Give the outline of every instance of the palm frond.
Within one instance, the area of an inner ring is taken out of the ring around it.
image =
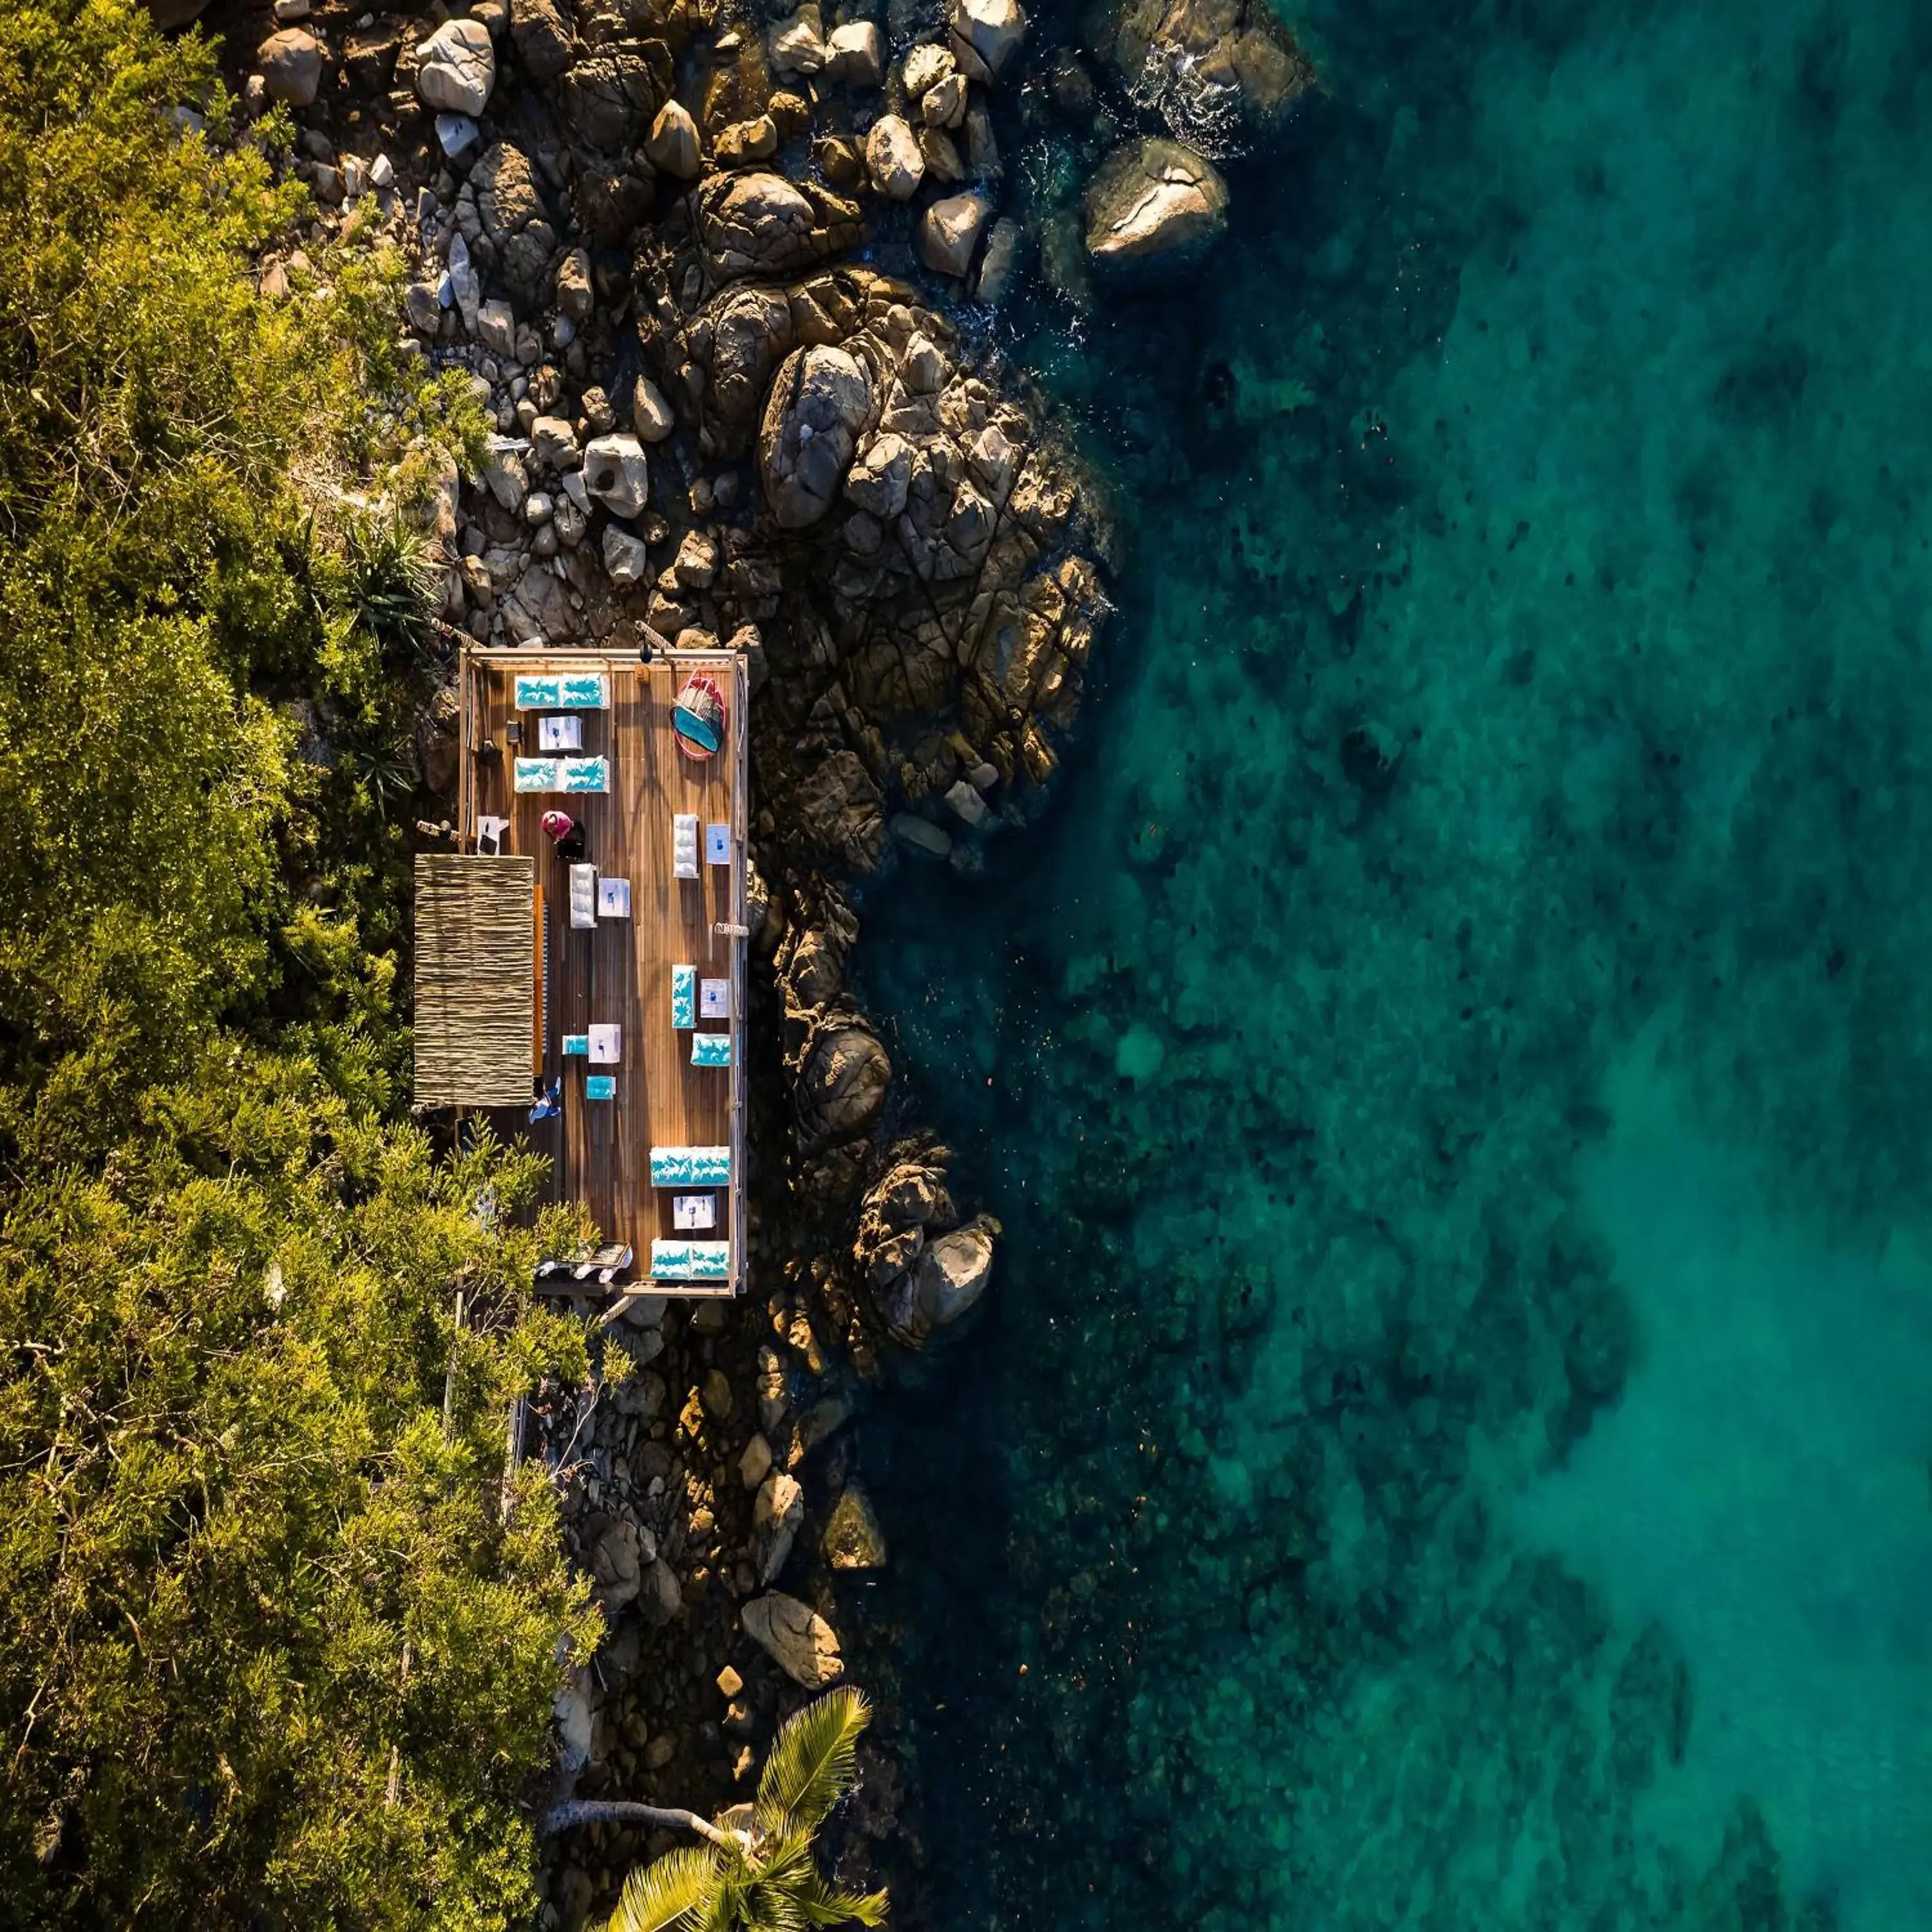
[[[634,1868],[626,1880],[617,1907],[608,1923],[604,1932],[692,1932],[714,1922],[710,1910],[722,1888],[718,1861],[710,1846],[693,1846],[676,1849],[647,1866]]]
[[[735,1932],[746,1923],[746,1909],[750,1888],[746,1868],[742,1861],[714,1855],[715,1885],[701,1913],[691,1924],[688,1932]]]
[[[743,1932],[812,1932],[812,1923],[808,1910],[794,1891],[781,1885],[759,1882],[747,1888],[742,1904]]]
[[[870,1707],[862,1692],[850,1686],[836,1688],[796,1712],[781,1727],[761,1774],[756,1807],[759,1828],[768,1835],[781,1835],[801,1827],[808,1830],[820,1822],[854,1781],[856,1741],[870,1720]]]
[[[883,1924],[887,1915],[888,1895],[884,1889],[868,1894],[844,1888],[828,1886],[817,1880],[808,1891],[799,1895],[799,1900],[812,1927],[821,1928],[854,1923],[871,1928]]]

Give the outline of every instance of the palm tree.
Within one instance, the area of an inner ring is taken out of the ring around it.
[[[733,1807],[714,1822],[692,1812],[619,1801],[567,1801],[554,1808],[544,1821],[548,1831],[595,1821],[670,1826],[696,1832],[704,1843],[676,1850],[630,1874],[605,1932],[805,1932],[850,1923],[874,1928],[884,1922],[888,1900],[884,1891],[868,1894],[828,1885],[818,1873],[812,1845],[816,1830],[855,1780],[856,1741],[871,1718],[869,1705],[858,1690],[842,1686],[797,1712],[782,1725],[761,1774],[755,1803]]]

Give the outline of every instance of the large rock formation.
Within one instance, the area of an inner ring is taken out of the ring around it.
[[[1085,196],[1087,251],[1096,264],[1115,270],[1175,270],[1197,260],[1224,230],[1229,196],[1221,176],[1203,154],[1181,142],[1154,136],[1118,150],[1102,165]]]
[[[766,406],[760,443],[760,468],[768,503],[781,529],[801,530],[826,514],[839,497],[860,434],[872,418],[874,398],[867,368],[842,348],[817,345],[792,353],[781,369]]]
[[[745,1604],[741,1615],[744,1631],[770,1655],[794,1682],[814,1690],[836,1682],[843,1674],[843,1662],[837,1637],[831,1626],[806,1604],[781,1592],[772,1592]]]
[[[1262,131],[1279,127],[1290,117],[1316,83],[1312,66],[1267,0],[1127,0],[1114,12],[1102,11],[1096,42],[1142,104],[1160,113],[1174,133],[1184,139],[1212,142],[1232,134],[1242,123]]]

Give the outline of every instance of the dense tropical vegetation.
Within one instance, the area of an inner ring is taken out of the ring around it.
[[[272,120],[232,141],[206,48],[164,43],[125,0],[0,0],[0,1890],[9,1924],[481,1928],[520,1921],[531,1908],[531,1797],[563,1660],[594,1640],[596,1618],[562,1562],[549,1490],[506,1458],[507,1406],[544,1369],[581,1371],[581,1335],[528,1309],[530,1164],[488,1145],[438,1150],[406,1114],[400,796],[416,784],[410,728],[435,657],[411,519],[422,482],[474,436],[466,400],[430,382],[398,346],[382,254],[309,234],[296,191],[274,178]],[[260,289],[250,259],[279,240],[290,255],[285,297]]]

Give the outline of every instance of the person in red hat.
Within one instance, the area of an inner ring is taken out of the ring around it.
[[[543,831],[551,838],[557,856],[566,861],[582,860],[586,854],[585,829],[565,812],[554,809],[545,812],[540,820]]]

